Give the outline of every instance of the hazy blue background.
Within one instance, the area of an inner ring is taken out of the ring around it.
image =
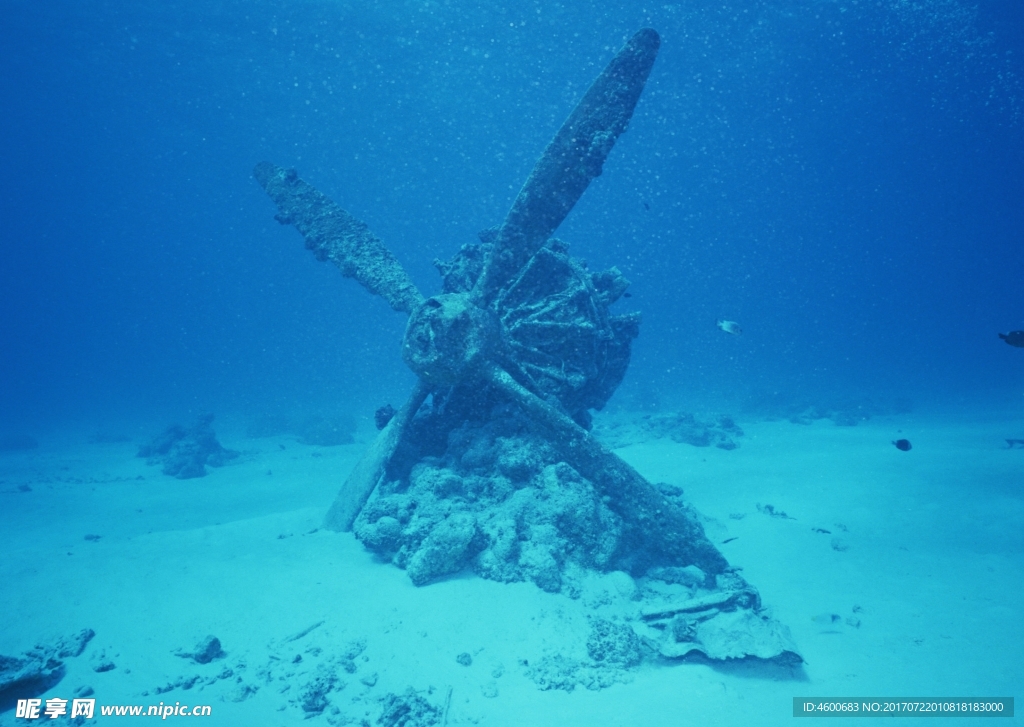
[[[1,0],[0,28],[0,430],[27,431],[85,418],[187,419],[198,410],[248,414],[284,406],[372,408],[404,397],[412,382],[397,353],[405,319],[304,249],[299,234],[274,222],[272,205],[250,175],[260,159],[292,167],[381,235],[428,295],[439,284],[431,263],[500,221],[533,163],[582,92],[629,34],[647,24],[662,33],[662,51],[630,129],[559,234],[595,268],[617,264],[633,282],[631,305],[645,316],[630,372],[616,400],[623,405],[731,407],[757,393],[809,400],[861,395],[926,404],[1000,402],[1024,406],[1024,351],[1000,343],[995,332],[1024,327],[1024,5],[1018,0],[987,0],[976,7],[953,0],[787,0],[737,3],[539,2],[239,2]],[[728,337],[713,326],[719,316],[740,321],[745,335]]]

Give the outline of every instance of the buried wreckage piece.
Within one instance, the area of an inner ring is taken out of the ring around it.
[[[346,480],[324,523],[337,531],[355,530],[363,543],[408,569],[415,583],[424,583],[475,562],[478,573],[499,580],[531,579],[549,591],[561,588],[560,570],[568,561],[593,570],[626,569],[639,576],[652,566],[695,566],[707,575],[706,592],[716,592],[716,576],[734,588],[740,579],[706,536],[698,515],[684,502],[651,483],[591,435],[589,410],[602,408],[622,380],[639,326],[639,314],[613,315],[609,308],[629,286],[617,268],[593,274],[568,254],[567,246],[551,236],[601,169],[618,136],[625,131],[658,53],[658,33],[645,28],[634,35],[604,69],[547,147],[500,226],[481,233],[481,243],[463,246],[451,261],[436,264],[443,278],[442,293],[425,299],[387,248],[363,225],[291,171],[262,161],[254,174],[279,209],[279,222],[296,226],[318,259],[334,261],[341,271],[410,316],[402,346],[402,358],[419,379],[410,398],[389,421]],[[751,653],[762,658],[794,653],[786,638]],[[756,600],[735,606],[766,623],[770,620]]]

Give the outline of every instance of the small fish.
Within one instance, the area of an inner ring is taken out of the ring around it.
[[[716,321],[716,326],[724,332],[734,335],[738,335],[742,333],[742,329],[737,322],[721,319]]]
[[[832,613],[823,613],[812,617],[812,621],[820,625],[833,625],[840,622],[842,619],[841,615]]]
[[[646,211],[650,211],[650,205],[645,201],[643,202],[642,203],[645,210]]]
[[[910,451],[912,448],[911,442],[906,439],[899,439],[892,442],[892,444],[902,451]]]
[[[997,335],[1009,345],[1016,347],[1020,347],[1024,348],[1024,330],[1016,330],[1006,334],[1000,333]]]

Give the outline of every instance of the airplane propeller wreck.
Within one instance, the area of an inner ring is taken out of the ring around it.
[[[464,245],[448,262],[435,262],[443,279],[440,293],[425,298],[387,247],[368,228],[292,171],[261,161],[253,173],[278,209],[277,220],[298,230],[317,259],[333,261],[341,271],[409,317],[401,357],[418,378],[414,389],[349,475],[325,519],[327,529],[352,532],[368,548],[407,571],[414,584],[422,585],[469,568],[482,577],[504,582],[531,580],[546,591],[577,595],[585,574],[624,571],[635,579],[641,594],[631,619],[632,632],[653,653],[672,658],[696,654],[712,659],[757,658],[796,666],[802,662],[785,626],[774,620],[757,595],[706,536],[701,519],[676,486],[652,484],[591,434],[591,410],[601,410],[623,379],[640,322],[639,313],[614,314],[609,310],[630,285],[617,268],[592,273],[552,236],[602,168],[618,137],[625,131],[654,64],[661,40],[653,29],[643,29],[633,35],[592,84],[542,154],[501,225],[480,233],[480,242]]]

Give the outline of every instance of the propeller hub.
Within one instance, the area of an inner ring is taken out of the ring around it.
[[[439,294],[428,299],[413,311],[408,322],[402,348],[403,359],[413,372],[430,384],[436,386],[451,386],[464,378],[467,374],[492,357],[497,350],[501,337],[501,324],[495,314],[474,304],[467,293]]]

